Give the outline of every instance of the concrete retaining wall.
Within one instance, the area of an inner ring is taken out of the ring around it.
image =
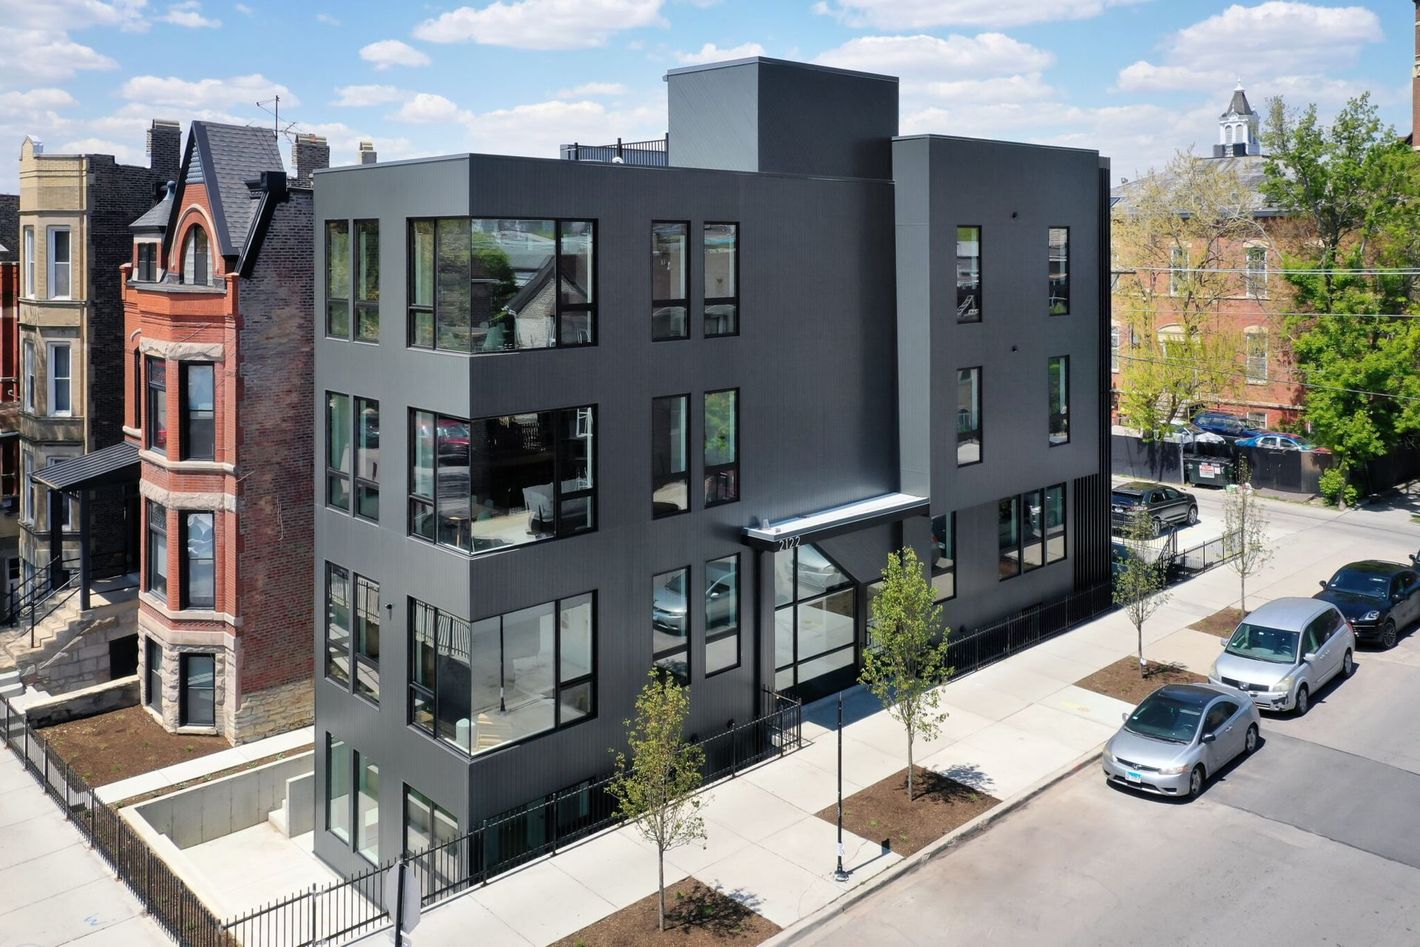
[[[286,798],[286,833],[288,837],[294,837],[314,830],[315,816],[315,775],[313,769],[305,774],[287,781]]]
[[[286,798],[289,782],[313,772],[314,753],[307,752],[300,755],[187,789],[132,807],[137,815],[182,850],[267,821],[270,812],[281,807]],[[300,808],[301,801],[293,799],[293,811]]]
[[[139,678],[135,675],[126,677],[37,701],[25,708],[26,723],[37,729],[97,715],[128,707],[136,706],[139,702]]]

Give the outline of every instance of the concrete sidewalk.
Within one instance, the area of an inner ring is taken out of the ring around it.
[[[114,945],[118,947],[154,947],[172,943],[156,924],[144,916],[140,906],[97,853],[86,848],[80,831],[64,819],[61,809],[41,788],[10,751],[0,747],[0,947],[23,947],[27,945]]]
[[[808,917],[901,859],[868,840],[848,835],[844,863],[852,870],[848,883],[834,882],[835,829],[813,814],[835,802],[837,766],[833,699],[804,708],[804,749],[708,788],[706,847],[681,848],[667,855],[667,883],[689,874],[730,894],[784,928]],[[944,686],[942,700],[948,716],[937,739],[918,742],[914,753],[920,764],[1007,801],[1099,746],[1115,731],[1128,704],[1074,686],[1074,682],[1136,651],[1135,632],[1122,613],[1114,613]],[[595,837],[427,910],[414,939],[428,945],[457,942],[540,945],[555,941],[655,891],[655,851],[626,826]],[[1251,605],[1282,595],[1309,595],[1339,565],[1357,558],[1403,558],[1415,550],[1420,532],[1403,514],[1301,510],[1269,502],[1277,548],[1268,570],[1249,581]],[[1218,638],[1186,628],[1190,623],[1238,601],[1238,577],[1222,566],[1177,587],[1145,629],[1145,657],[1178,662],[1203,674],[1222,648]],[[844,796],[905,767],[905,740],[902,730],[861,688],[845,693]],[[364,943],[386,942],[389,934],[380,932]]]

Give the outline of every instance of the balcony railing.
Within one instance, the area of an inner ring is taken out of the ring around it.
[[[635,142],[623,142],[619,137],[613,145],[589,145],[578,143],[561,145],[561,158],[566,160],[611,163],[620,163],[636,166],[665,167],[668,163],[668,135],[662,138]]]

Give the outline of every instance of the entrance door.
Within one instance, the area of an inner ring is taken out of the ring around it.
[[[857,671],[859,632],[857,617],[858,590],[855,581],[816,545],[803,545],[796,549],[782,550],[775,555],[775,689],[808,700],[840,689],[852,681]]]

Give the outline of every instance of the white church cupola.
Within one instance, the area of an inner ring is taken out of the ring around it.
[[[1217,158],[1260,154],[1259,131],[1259,118],[1250,105],[1239,79],[1227,109],[1219,118],[1219,139],[1213,150],[1213,156]]]

